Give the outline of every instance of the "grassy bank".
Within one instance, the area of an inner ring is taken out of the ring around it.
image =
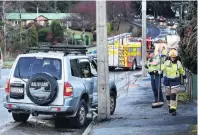
[[[195,125],[193,125],[189,128],[191,128],[191,130],[189,134],[190,135],[197,135],[197,124]]]
[[[4,61],[3,66],[3,68],[11,68],[14,62],[15,61]]]
[[[184,103],[188,103],[190,100],[190,99],[187,93],[185,91],[183,92],[179,92],[178,98],[178,102]]]

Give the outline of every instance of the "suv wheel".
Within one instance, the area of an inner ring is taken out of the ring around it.
[[[88,108],[86,103],[84,99],[81,99],[79,107],[75,118],[74,119],[74,123],[75,125],[74,126],[78,128],[80,128],[84,126],[85,126],[87,119],[87,112]]]
[[[113,115],[115,110],[116,104],[116,96],[114,92],[112,90],[110,93],[110,115]]]
[[[26,122],[28,119],[30,115],[31,114],[25,113],[16,113],[12,112],[12,116],[15,121],[18,122]]]

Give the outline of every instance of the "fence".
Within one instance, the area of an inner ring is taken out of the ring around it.
[[[196,99],[197,99],[197,74],[193,74],[193,73],[186,69],[185,68],[186,77],[188,81],[187,82],[186,84],[185,82],[186,88],[185,87],[186,91],[188,94],[191,100]]]

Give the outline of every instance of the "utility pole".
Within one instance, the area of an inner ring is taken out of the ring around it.
[[[146,0],[142,0],[142,75],[143,77],[147,76],[146,69],[144,65],[145,65],[146,61],[146,53],[147,55],[146,50]]]
[[[96,20],[97,38],[97,54],[98,72],[98,80],[97,78],[98,84],[97,82],[98,88],[98,120],[100,121],[108,119],[110,114],[110,102],[109,83],[109,79],[108,60],[108,54],[107,35],[106,16],[106,0],[102,0],[104,1],[96,1]]]

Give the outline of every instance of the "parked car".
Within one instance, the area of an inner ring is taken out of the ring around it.
[[[150,15],[147,15],[146,18],[148,20],[154,20],[154,16]]]
[[[139,15],[135,15],[135,19],[140,19],[141,16]]]
[[[175,22],[172,20],[168,20],[167,22],[167,26],[174,26]]]
[[[166,37],[167,36],[158,36],[158,37],[154,39],[155,44],[156,43],[160,43],[161,42],[166,43],[167,42]]]
[[[53,115],[57,118],[66,117],[70,118],[75,125],[75,126],[80,128],[84,126],[87,120],[87,113],[94,109],[97,110],[98,101],[97,86],[97,64],[94,57],[90,56],[86,56],[85,52],[85,48],[81,47],[70,47],[52,46],[50,47],[32,48],[29,53],[25,54],[20,54],[16,59],[10,73],[9,78],[6,84],[5,91],[7,94],[3,100],[4,107],[8,109],[12,114],[13,119],[18,122],[23,122],[27,121],[30,115],[37,116],[40,114],[48,114]],[[114,81],[110,79],[109,81],[110,99],[110,112],[111,116],[114,113],[116,105],[117,89]]]
[[[158,16],[157,19],[157,21],[161,22],[165,22],[166,20],[167,19],[162,16]]]
[[[171,28],[170,30],[169,28],[168,35],[177,35],[177,32],[175,28]]]

